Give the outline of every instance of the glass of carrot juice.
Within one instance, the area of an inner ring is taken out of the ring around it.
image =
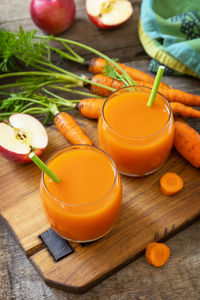
[[[100,238],[110,231],[116,221],[120,211],[122,194],[121,180],[113,160],[103,151],[95,147],[87,145],[78,145],[65,148],[53,154],[47,162],[47,166],[57,175],[60,180],[58,183],[53,182],[46,174],[42,173],[40,189],[40,194],[45,212],[52,228],[62,237],[69,240],[77,242],[89,242]]]
[[[156,171],[164,163],[168,156],[172,147],[174,131],[174,126],[173,115],[168,101],[159,93],[156,94],[156,99],[152,107],[147,106],[151,91],[150,88],[142,86],[132,86],[119,89],[108,97],[103,106],[102,112],[98,124],[98,137],[99,147],[101,148],[112,157],[120,173],[131,176],[142,176],[150,174]]]

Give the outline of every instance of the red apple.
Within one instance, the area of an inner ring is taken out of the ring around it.
[[[10,116],[8,123],[0,123],[0,152],[6,159],[21,163],[26,163],[31,161],[29,157],[30,152],[34,152],[38,156],[40,156],[46,147],[48,143],[48,137],[45,129],[43,125],[35,118],[29,115],[24,114],[20,113],[17,113]]]
[[[74,0],[32,0],[30,6],[30,12],[32,19],[36,25],[38,27],[48,34],[57,34],[62,32],[69,28],[73,22],[75,18],[76,9],[75,5]]]
[[[133,12],[133,7],[130,1],[128,0],[86,0],[86,11],[91,21],[98,27],[104,29],[108,29],[115,28],[123,24],[124,23],[132,16]]]

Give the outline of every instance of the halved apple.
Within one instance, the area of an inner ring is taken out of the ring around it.
[[[123,24],[124,23],[132,16],[133,12],[133,7],[130,1],[128,0],[86,0],[86,11],[88,15],[88,16],[93,23],[100,28],[105,29],[109,29],[117,27]]]
[[[21,163],[26,163],[31,161],[29,157],[30,152],[34,152],[38,156],[40,156],[46,147],[48,143],[48,137],[46,131],[44,127],[40,122],[40,121],[33,117],[32,116],[20,113],[17,113],[10,116],[8,123],[0,123],[0,152],[6,159]]]

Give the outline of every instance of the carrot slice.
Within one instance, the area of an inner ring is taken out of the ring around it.
[[[162,193],[164,193],[166,195],[173,195],[181,191],[183,187],[184,184],[182,178],[177,174],[173,172],[167,172],[161,177],[160,182],[160,186]]]
[[[170,248],[164,244],[162,243],[153,242],[148,244],[147,244],[145,253],[146,259],[148,263],[153,265],[157,267],[159,267],[165,264],[168,260],[170,256]]]

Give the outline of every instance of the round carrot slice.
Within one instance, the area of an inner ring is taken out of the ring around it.
[[[160,180],[160,186],[162,193],[164,193],[166,195],[173,195],[181,191],[183,187],[184,184],[182,178],[177,174],[173,172],[168,172],[163,175]]]
[[[170,248],[164,244],[163,243],[151,242],[153,243],[149,243],[146,247],[146,251],[145,255],[148,263],[153,265],[157,267],[159,267],[165,264],[168,260],[170,256]]]

